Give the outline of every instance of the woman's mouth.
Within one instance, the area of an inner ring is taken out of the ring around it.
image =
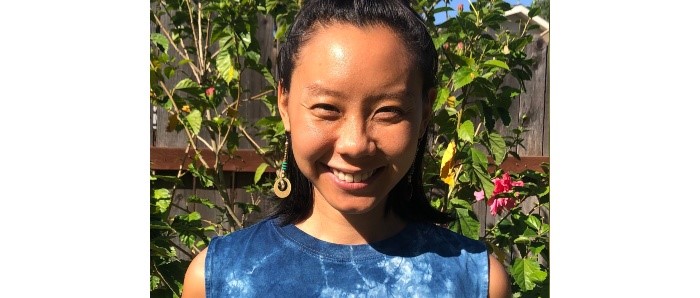
[[[345,173],[333,168],[331,168],[333,174],[338,180],[349,183],[357,183],[362,182],[366,180],[374,174],[375,170],[372,170],[354,173]]]

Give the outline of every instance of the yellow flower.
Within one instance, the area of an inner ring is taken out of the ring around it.
[[[440,172],[440,178],[452,188],[455,184],[455,173],[453,168],[454,160],[454,156],[456,152],[455,141],[450,141],[443,155],[441,163]]]
[[[184,105],[184,107],[183,105],[181,109],[183,112],[187,112],[187,113],[191,112],[190,107],[188,105]]]

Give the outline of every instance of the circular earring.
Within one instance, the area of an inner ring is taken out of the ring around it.
[[[285,141],[285,148],[283,160],[281,164],[281,168],[278,172],[278,176],[274,183],[274,187],[273,188],[274,192],[278,197],[282,199],[288,197],[291,192],[291,184],[289,180],[285,177],[285,173],[287,169],[288,143],[288,138]]]

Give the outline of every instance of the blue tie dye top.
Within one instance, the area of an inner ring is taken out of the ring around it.
[[[211,240],[205,262],[206,297],[487,297],[488,283],[488,252],[481,242],[464,237],[444,228],[428,223],[409,223],[400,233],[387,239],[364,245],[342,245],[326,242],[310,236],[293,225],[279,226],[277,219],[268,219],[247,228]]]

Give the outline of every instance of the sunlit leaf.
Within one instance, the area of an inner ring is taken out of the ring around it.
[[[466,120],[460,124],[460,126],[458,130],[458,135],[459,139],[464,140],[469,142],[473,142],[474,128],[472,121],[468,120]]]
[[[493,133],[489,133],[488,140],[489,147],[492,153],[494,158],[494,162],[499,165],[502,163],[506,156],[507,149],[505,141],[501,135],[495,132],[491,132]]]
[[[443,155],[440,168],[440,178],[451,187],[454,187],[454,180],[453,159],[456,152],[455,141],[450,141]]]
[[[154,190],[153,197],[153,198],[158,199],[166,199],[170,198],[170,194],[168,190],[169,189],[160,188],[162,189],[158,189]]]
[[[495,60],[489,60],[483,63],[484,66],[488,66],[501,68],[506,70],[510,70],[510,69],[506,63],[502,61],[493,59]]]
[[[513,265],[510,269],[511,275],[514,277],[515,281],[522,290],[528,291],[534,289],[537,283],[543,282],[547,276],[547,273],[541,270],[539,265],[536,261],[529,259],[516,259]]]
[[[258,182],[261,178],[262,175],[265,171],[269,165],[268,164],[263,162],[257,168],[254,175],[254,183],[258,183]]]
[[[233,61],[228,51],[222,51],[217,54],[216,60],[216,66],[217,70],[224,81],[230,83],[234,79],[236,70],[235,72]]]
[[[453,83],[453,90],[457,90],[468,84],[472,82],[476,75],[471,69],[466,67],[462,67],[455,72],[452,77]]]
[[[160,46],[162,51],[167,53],[167,52],[169,48],[169,43],[166,37],[163,35],[159,33],[152,33],[151,36],[151,41],[156,44]]]
[[[208,207],[209,208],[214,208],[216,205],[209,200],[205,198],[203,198],[193,195],[192,195],[187,198],[187,200],[188,202],[193,203],[198,203]]]
[[[457,221],[452,225],[451,230],[473,239],[478,239],[480,226],[479,222],[470,215],[470,211],[468,209],[460,208],[455,208],[457,216]]]
[[[181,89],[198,88],[199,86],[200,85],[188,78],[184,78],[186,79],[183,79],[177,83],[174,89]]]
[[[526,224],[536,230],[540,230],[541,226],[541,223],[539,219],[534,215],[529,215],[525,221]]]
[[[202,119],[201,112],[198,110],[192,110],[186,117],[185,115],[185,119],[187,123],[191,129],[194,135],[199,134],[199,132],[201,128]]]

